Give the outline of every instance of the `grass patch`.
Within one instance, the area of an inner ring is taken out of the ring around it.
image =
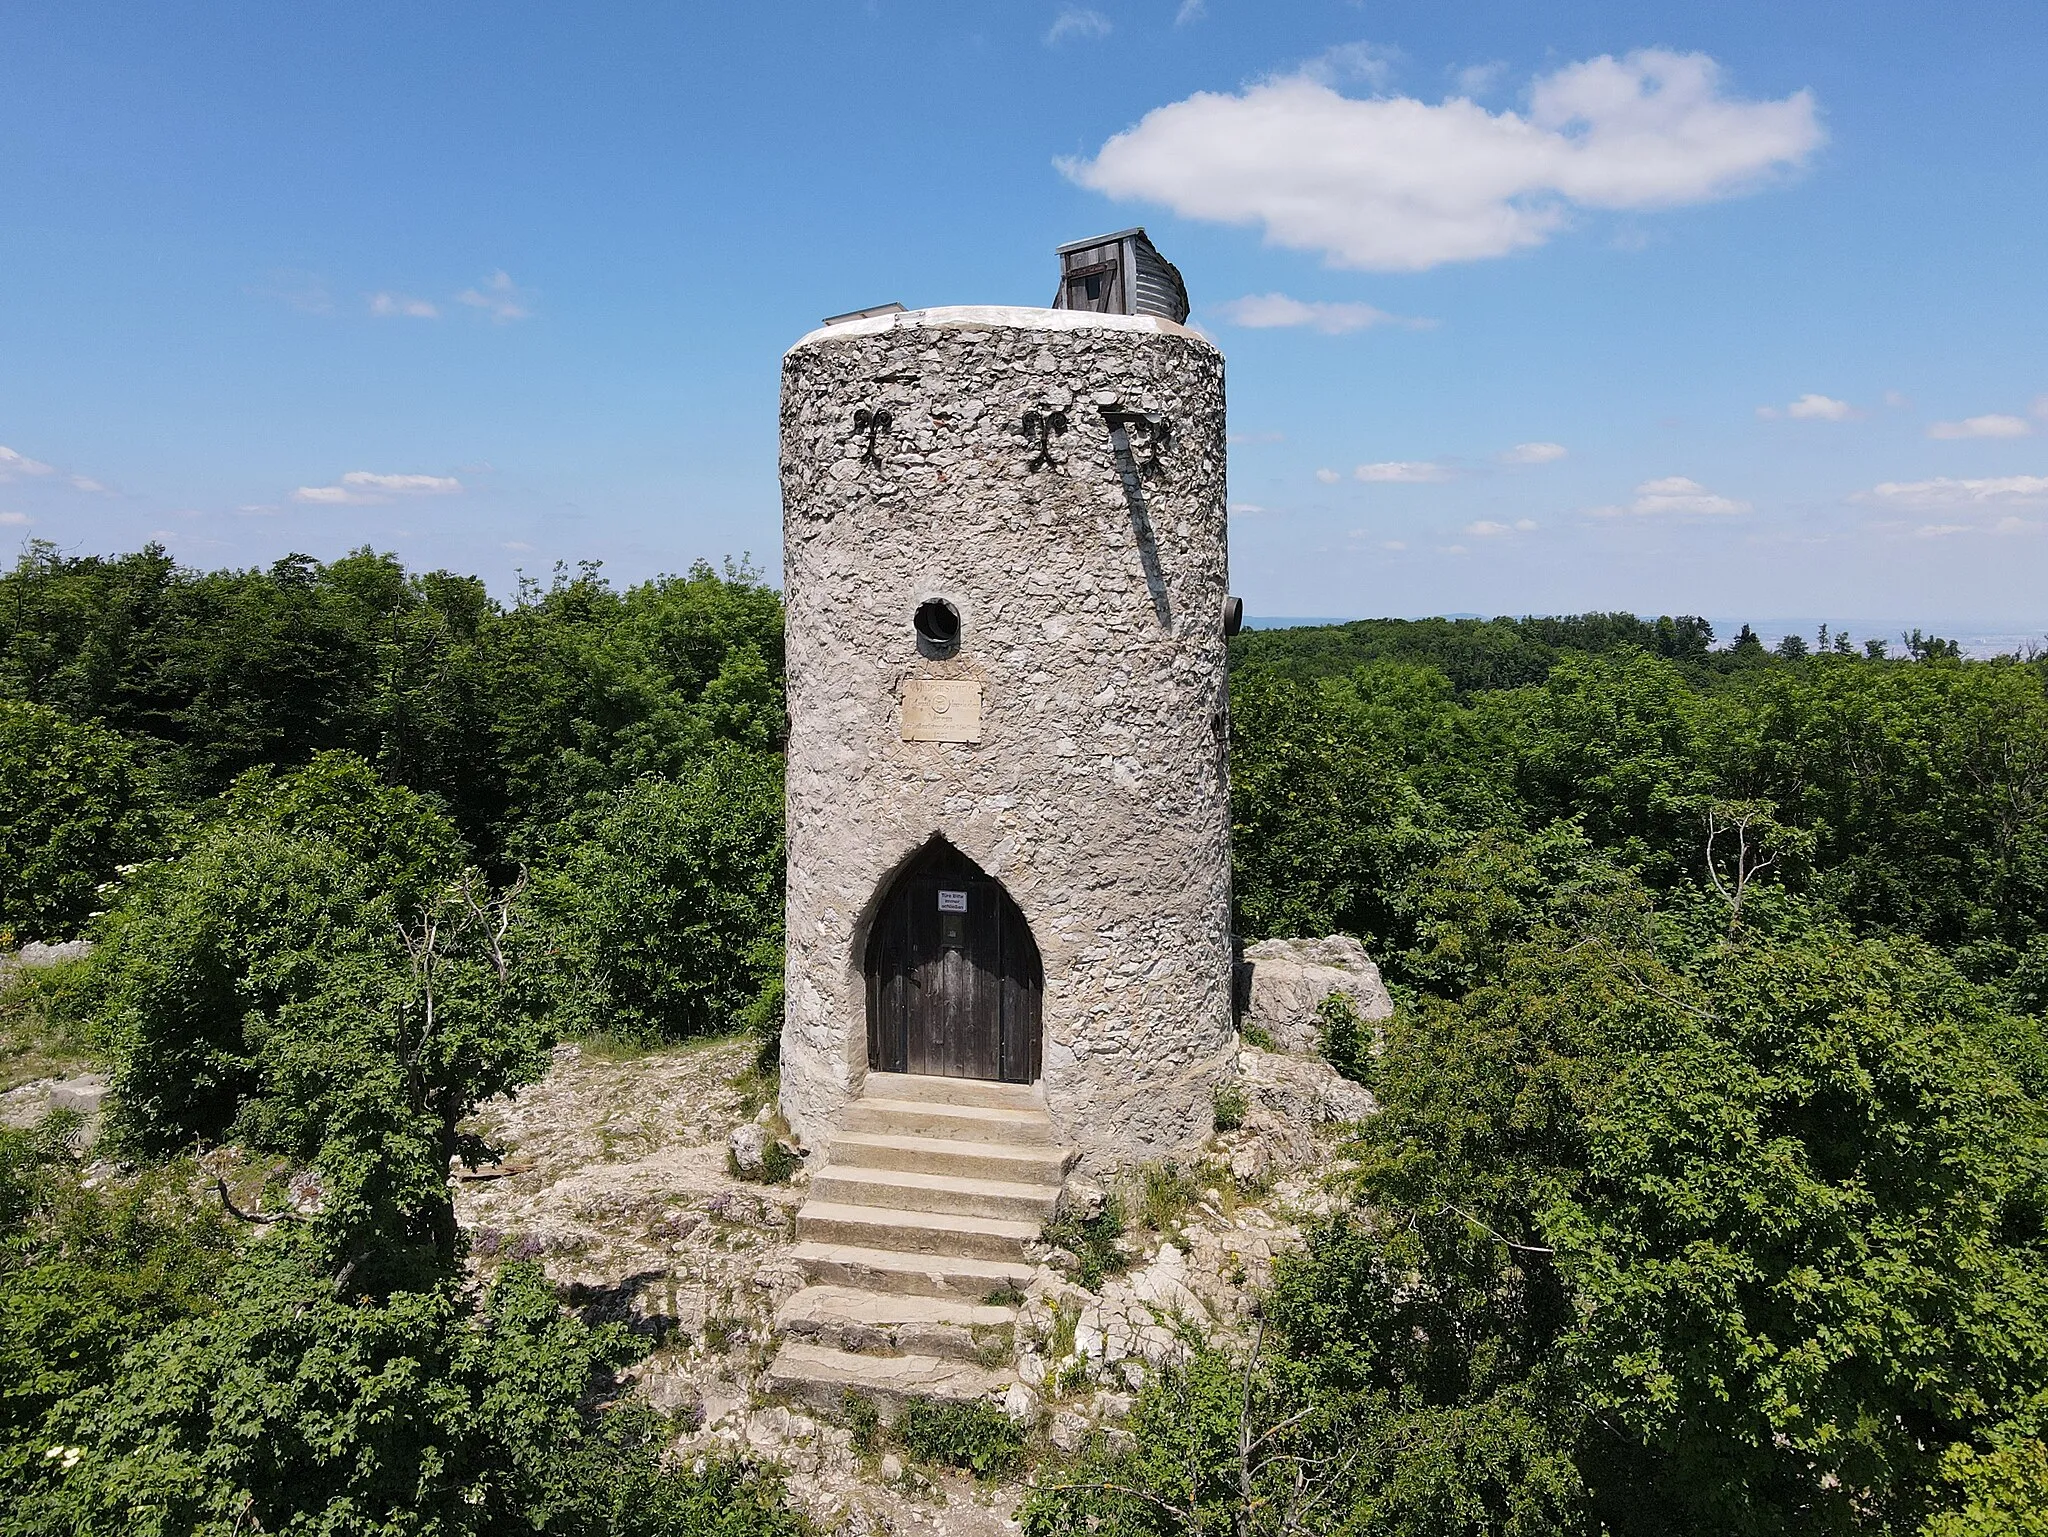
[[[1013,1472],[1022,1462],[1025,1440],[1023,1428],[996,1406],[980,1401],[958,1403],[915,1398],[907,1403],[893,1428],[897,1440],[914,1458],[966,1471],[983,1480]]]
[[[1268,1030],[1261,1026],[1247,1023],[1240,1031],[1241,1040],[1246,1045],[1269,1052],[1275,1048],[1274,1039]]]
[[[1116,1243],[1126,1231],[1122,1200],[1112,1192],[1105,1195],[1099,1212],[1085,1219],[1076,1205],[1064,1197],[1042,1233],[1046,1242],[1073,1252],[1081,1262],[1077,1279],[1085,1287],[1096,1291],[1107,1277],[1121,1273],[1128,1268],[1128,1260]]]
[[[881,1424],[878,1410],[873,1400],[866,1395],[849,1388],[842,1392],[840,1400],[841,1415],[852,1435],[853,1450],[862,1457],[873,1457],[879,1450],[881,1438]]]
[[[0,1092],[39,1079],[70,1076],[97,1066],[89,1045],[73,1030],[66,1003],[84,966],[81,961],[14,973],[0,980]]]
[[[1148,1230],[1162,1234],[1171,1232],[1189,1207],[1200,1198],[1200,1190],[1194,1175],[1171,1160],[1142,1164],[1138,1170],[1138,1214],[1141,1224]]]

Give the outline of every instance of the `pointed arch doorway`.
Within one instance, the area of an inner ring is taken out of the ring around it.
[[[1030,1083],[1039,1076],[1042,969],[1039,953],[1022,913],[1000,883],[944,839],[935,837],[896,874],[877,911],[865,954],[869,1067],[874,1070]]]

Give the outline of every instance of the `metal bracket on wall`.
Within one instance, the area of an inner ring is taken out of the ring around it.
[[[1103,406],[1101,413],[1108,428],[1119,477],[1122,483],[1146,583],[1161,629],[1170,633],[1173,627],[1172,609],[1142,484],[1146,467],[1159,474],[1158,454],[1170,443],[1171,427],[1161,416]],[[1150,457],[1148,466],[1139,466],[1130,440],[1133,425],[1146,432]]]
[[[1145,440],[1146,459],[1136,466],[1140,473],[1159,478],[1165,473],[1160,456],[1171,449],[1173,435],[1170,421],[1157,414],[1105,406],[1101,413],[1110,432],[1112,445],[1120,459],[1136,463],[1132,440],[1133,429],[1142,434]]]
[[[1051,439],[1066,432],[1070,423],[1065,411],[1055,410],[1044,412],[1031,410],[1024,413],[1020,424],[1022,432],[1027,441],[1035,439],[1035,453],[1027,465],[1027,470],[1038,470],[1061,462],[1051,452]]]
[[[853,424],[856,434],[865,433],[867,440],[860,462],[879,466],[878,436],[892,428],[892,414],[885,409],[872,410],[862,408],[856,410],[853,417]]]

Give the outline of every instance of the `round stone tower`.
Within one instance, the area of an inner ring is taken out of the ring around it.
[[[1103,1167],[1197,1144],[1212,1131],[1212,1089],[1234,1071],[1226,695],[1225,418],[1222,357],[1212,343],[1168,318],[1053,309],[958,307],[875,315],[830,325],[803,338],[784,358],[781,423],[789,712],[787,958],[782,1105],[794,1130],[822,1151],[871,1071],[1039,1085],[1058,1140]]]

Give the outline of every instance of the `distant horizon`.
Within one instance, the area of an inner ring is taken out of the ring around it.
[[[2030,622],[2010,619],[1903,619],[1792,617],[1741,618],[1699,614],[1714,628],[1714,649],[1726,649],[1746,622],[1767,647],[1773,647],[1788,634],[1795,634],[1812,643],[1823,621],[1832,633],[1848,633],[1858,645],[1866,639],[1880,639],[1896,649],[1905,633],[1915,629],[1957,642],[1965,655],[1977,660],[2019,653],[2029,641],[2048,648],[2048,619]],[[1247,615],[1243,627],[1254,630],[1332,626],[1376,620],[1417,621],[1431,619],[1487,621],[1498,618],[1569,618],[1588,613],[1631,612],[1647,622],[1663,615],[1630,610],[1594,608],[1572,612],[1535,610],[1492,614],[1470,611],[1393,615],[1315,616]]]

